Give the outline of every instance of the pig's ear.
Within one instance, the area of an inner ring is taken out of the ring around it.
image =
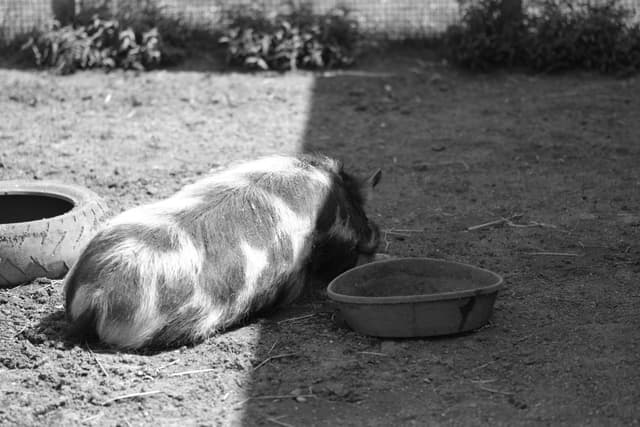
[[[382,175],[382,171],[378,168],[371,176],[363,181],[362,186],[362,191],[364,198],[365,202],[368,202],[372,200],[374,192],[374,188],[378,185]]]

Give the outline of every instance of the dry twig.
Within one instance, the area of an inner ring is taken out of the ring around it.
[[[86,423],[90,421],[94,420],[103,416],[104,414],[103,412],[99,412],[99,413],[86,418],[81,420],[80,423]]]
[[[157,368],[158,371],[162,370],[179,362],[181,360],[179,359],[174,359],[174,360],[168,363]]]
[[[387,354],[378,352],[362,351],[357,352],[360,354],[372,355],[379,356],[388,356]]]
[[[155,390],[153,391],[134,393],[129,394],[113,397],[115,398],[108,399],[100,404],[101,406],[105,406],[111,403],[122,400],[138,397],[153,395],[161,393],[163,393],[164,392],[159,390]]]
[[[412,168],[417,170],[422,171],[435,166],[449,166],[458,164],[463,166],[466,171],[470,170],[468,163],[462,160],[457,160],[453,161],[449,161],[435,162],[436,163],[430,162],[423,162],[412,164]]]
[[[316,313],[311,313],[313,314],[309,314],[291,318],[285,319],[278,322],[278,324],[289,322],[297,321],[300,320],[312,317],[316,315]]]
[[[277,417],[279,418],[271,417],[267,417],[266,420],[278,425],[285,427],[293,427],[293,425],[277,420],[281,417]]]
[[[261,396],[249,397],[242,401],[236,404],[236,407],[240,406],[252,400],[272,400],[281,399],[300,398],[298,397],[306,398],[315,397],[315,394],[288,394],[284,395],[267,395]]]
[[[16,337],[23,333],[30,325],[30,323],[28,323],[17,332],[12,336],[15,337]]]
[[[385,231],[390,232],[411,233],[420,233],[425,231],[425,227],[418,229],[399,229],[393,228]]]
[[[274,349],[278,343],[279,342],[279,338],[277,339],[276,339],[272,345],[267,353],[268,354],[266,355],[271,354],[271,353]]]
[[[86,343],[87,348],[93,357],[95,361],[98,365],[106,377],[110,377],[110,376],[108,372],[102,364],[95,353],[93,352],[88,343]]]
[[[550,256],[562,256],[577,257],[581,255],[577,253],[567,252],[555,252],[540,251],[536,252],[528,252],[524,254],[529,255]]]
[[[398,229],[394,228],[381,230],[383,234],[383,239],[385,246],[384,252],[387,252],[389,247],[391,243],[388,238],[389,235],[402,237],[407,238],[411,237],[410,233],[421,233],[425,231],[424,227],[420,229]]]
[[[508,395],[512,395],[515,393],[511,392],[493,389],[488,387],[486,387],[480,384],[476,384],[478,387],[479,388],[483,390],[488,392],[501,394]]]
[[[566,232],[555,225],[541,222],[537,221],[530,221],[524,224],[516,223],[513,221],[520,218],[524,215],[522,214],[515,214],[510,217],[502,217],[498,219],[481,224],[476,225],[467,227],[467,231],[473,231],[488,227],[500,225],[505,224],[510,227],[519,228],[544,227],[553,228],[559,231]]]
[[[298,356],[298,354],[294,353],[288,353],[286,354],[282,354],[278,355],[270,356],[265,359],[260,363],[253,369],[255,371],[267,363],[273,360],[287,357],[291,357]]]
[[[168,377],[172,377],[195,374],[209,372],[214,371],[217,369],[215,368],[205,368],[207,369],[192,370],[180,372],[173,373],[168,375]]]
[[[467,227],[467,231],[473,231],[493,226],[497,225],[501,225],[505,223],[509,223],[513,224],[513,220],[517,219],[522,217],[522,214],[515,214],[508,218],[502,217],[496,220],[491,221],[473,226]]]
[[[474,372],[474,371],[482,369],[496,362],[497,361],[493,360],[486,363],[480,365],[473,368],[471,368],[463,372]]]
[[[497,379],[493,378],[495,379],[482,379],[472,380],[474,379],[468,380],[471,382],[475,384],[482,384],[491,383],[497,381]]]
[[[491,226],[503,224],[507,220],[504,218],[500,218],[500,219],[480,224],[468,227],[467,226],[467,231],[473,231],[478,230],[484,228],[491,227]]]
[[[384,233],[392,235],[396,235],[404,237],[411,237],[409,233],[421,233],[425,231],[425,229],[424,228],[420,229],[402,229],[393,228],[389,229],[385,229],[381,231]]]

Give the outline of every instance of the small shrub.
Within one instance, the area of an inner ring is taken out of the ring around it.
[[[142,70],[159,64],[161,58],[160,39],[157,30],[153,28],[141,34],[136,34],[131,28],[121,29],[118,22],[114,20],[103,20],[96,16],[90,24],[76,27],[70,26],[59,27],[55,21],[49,30],[31,38],[23,47],[32,51],[35,62],[38,66],[53,67],[61,74],[71,73],[78,69],[94,68],[98,67],[107,69],[118,68]]]
[[[602,4],[593,4],[575,5],[567,0],[556,2],[545,0],[542,4],[541,14],[530,18],[529,30],[524,43],[525,55],[529,66],[537,70],[550,71],[577,68],[607,72],[613,72],[631,67],[640,68],[638,57],[640,46],[639,28],[637,24],[630,24],[631,11],[621,6],[614,0],[610,0]]]
[[[325,14],[314,14],[309,5],[292,6],[285,12],[269,14],[258,5],[236,7],[229,13],[227,29],[220,41],[226,45],[227,61],[229,65],[239,66],[251,69],[272,70],[293,70],[297,68],[330,68],[350,65],[354,62],[360,38],[360,34],[357,21],[351,17],[350,11],[345,8],[337,8]]]
[[[163,45],[167,45],[184,49],[192,37],[191,32],[188,26],[180,17],[168,14],[164,7],[159,4],[158,0],[119,0],[117,8],[111,19],[116,19],[122,28],[130,28],[137,34],[143,34],[155,28],[162,37]]]
[[[474,70],[484,70],[501,66],[519,66],[545,72],[571,69],[597,70],[603,72],[626,72],[640,70],[640,26],[630,21],[631,11],[619,5],[618,0],[610,0],[601,4],[576,4],[570,0],[543,0],[539,5],[538,11],[525,16],[522,22],[515,23],[511,32],[505,32],[501,8],[501,0],[482,0],[468,8],[459,25],[451,27],[444,36],[448,59],[461,66]]]
[[[166,8],[162,6],[158,0],[119,0],[115,9],[109,6],[110,2],[104,2],[96,6],[82,9],[76,16],[75,23],[79,25],[89,25],[96,16],[102,20],[109,21],[117,21],[120,28],[130,28],[137,35],[143,34],[155,29],[161,38],[162,55],[161,59],[162,65],[174,65],[183,59],[189,43],[193,41],[195,31],[179,16],[167,13]]]
[[[512,66],[517,63],[519,51],[518,41],[524,30],[522,23],[517,23],[514,27],[512,32],[505,33],[501,6],[502,0],[481,0],[476,4],[470,5],[464,13],[461,24],[452,26],[448,28],[444,38],[450,61],[472,70],[484,71],[497,66]]]
[[[107,69],[118,68],[143,70],[161,65],[175,64],[184,58],[186,47],[191,36],[190,30],[179,18],[167,15],[162,7],[154,0],[120,0],[117,9],[113,10],[106,2],[96,7],[83,9],[75,16],[75,25],[61,26],[55,21],[46,29],[35,34],[23,45],[23,49],[32,53],[32,59],[38,66],[53,67],[59,72],[64,74],[73,72],[77,69],[94,68],[98,67]]]

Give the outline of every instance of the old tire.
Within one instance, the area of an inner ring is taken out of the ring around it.
[[[97,231],[101,222],[108,216],[108,210],[101,198],[91,191],[80,186],[44,181],[0,181],[0,287],[8,287],[31,281],[37,277],[62,278],[74,263],[83,247]]]

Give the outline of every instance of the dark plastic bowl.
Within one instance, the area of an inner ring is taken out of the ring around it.
[[[483,325],[489,320],[497,294],[503,283],[502,277],[491,271],[462,263],[428,258],[400,258],[374,262],[356,267],[343,273],[328,285],[328,296],[338,307],[343,318],[351,328],[362,334],[383,337],[421,337],[454,334],[475,329]]]

